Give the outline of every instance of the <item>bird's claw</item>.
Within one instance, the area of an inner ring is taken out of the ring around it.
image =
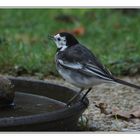
[[[71,106],[71,102],[68,102],[66,105],[66,107],[70,107]]]

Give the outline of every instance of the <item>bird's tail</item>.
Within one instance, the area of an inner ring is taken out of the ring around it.
[[[133,84],[130,83],[116,78],[113,79],[113,80],[118,83],[121,84],[131,87],[138,89],[140,89],[140,86]]]

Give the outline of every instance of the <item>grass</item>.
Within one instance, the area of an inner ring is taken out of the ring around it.
[[[54,75],[58,76],[55,66],[54,57],[56,50],[54,43],[47,41],[47,34],[54,34],[63,30],[72,31],[80,27],[84,28],[85,32],[83,35],[77,35],[77,37],[81,43],[85,45],[97,55],[101,60],[110,70],[113,74],[118,75],[129,75],[136,74],[140,72],[140,38],[139,40],[140,32],[139,25],[140,17],[140,13],[130,14],[123,14],[120,10],[104,9],[42,9],[0,9],[0,73],[7,73],[13,75],[18,75],[27,74],[43,76]],[[62,17],[64,14],[69,18]]]

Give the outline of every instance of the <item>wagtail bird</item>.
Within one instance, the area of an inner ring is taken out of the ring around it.
[[[66,32],[62,32],[53,36],[49,36],[49,38],[53,40],[55,43],[57,47],[57,52],[55,57],[56,67],[60,75],[68,82],[80,88],[80,89],[79,93],[75,95],[72,99],[71,98],[67,104],[68,105],[70,105],[75,98],[84,90],[87,89],[81,100],[82,102],[86,96],[95,84],[96,85],[103,83],[117,83],[129,86],[135,88],[140,89],[140,86],[135,85],[119,79],[113,76],[109,70],[100,62],[90,50],[83,45],[79,43],[79,41],[71,34]]]

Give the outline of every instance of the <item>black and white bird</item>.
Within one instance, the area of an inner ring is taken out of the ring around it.
[[[60,75],[68,82],[80,88],[80,90],[78,94],[76,95],[71,99],[69,101],[67,105],[70,105],[75,98],[84,90],[87,89],[81,100],[82,101],[86,96],[92,88],[95,84],[96,85],[107,82],[110,83],[118,83],[129,86],[135,88],[140,89],[140,86],[135,85],[119,79],[113,76],[109,70],[100,62],[90,50],[83,45],[79,43],[79,41],[71,34],[66,32],[63,32],[59,33],[54,36],[49,36],[49,38],[53,40],[55,43],[57,47],[57,52],[55,57],[56,67]]]

